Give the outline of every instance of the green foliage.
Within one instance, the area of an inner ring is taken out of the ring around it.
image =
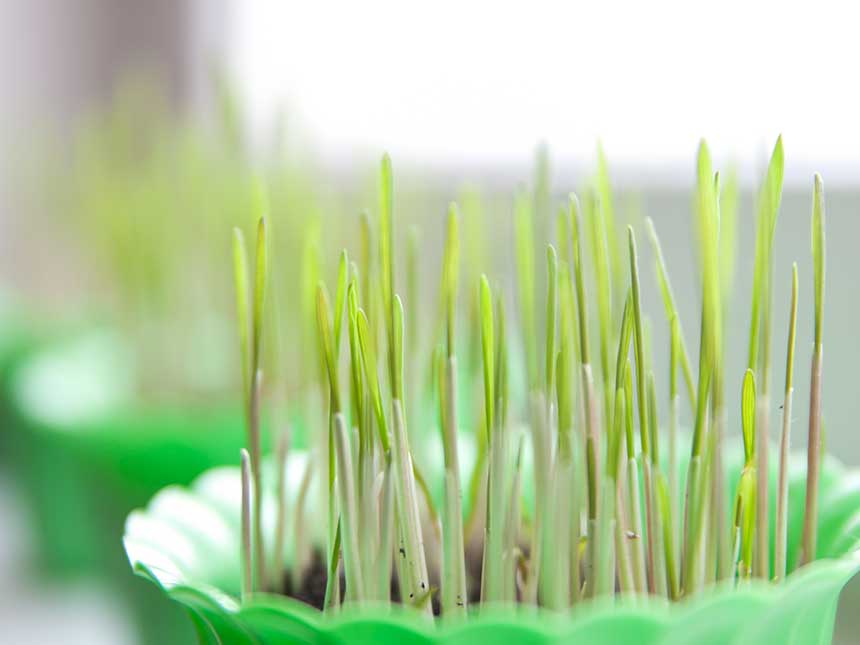
[[[481,602],[536,602],[561,611],[584,598],[620,592],[645,591],[673,600],[694,595],[714,581],[749,578],[767,517],[762,447],[768,421],[759,419],[769,354],[772,247],[782,185],[782,147],[778,140],[759,200],[750,354],[740,402],[744,465],[737,483],[733,517],[721,496],[725,481],[722,441],[726,324],[733,281],[737,211],[736,178],[721,183],[704,140],[697,152],[694,220],[700,264],[699,373],[694,377],[669,274],[653,221],[644,220],[650,241],[669,334],[668,360],[669,444],[661,431],[655,368],[663,362],[651,352],[651,324],[643,311],[649,286],[642,281],[635,229],[627,227],[628,269],[620,262],[615,207],[602,150],[596,175],[586,192],[583,212],[574,193],[554,220],[558,245],[546,244],[546,301],[538,305],[535,290],[534,234],[553,224],[535,217],[543,197],[520,191],[515,202],[517,330],[510,332],[504,306],[509,281],[493,287],[482,273],[468,307],[456,308],[461,271],[474,281],[486,259],[477,250],[474,202],[462,222],[469,250],[460,264],[460,216],[455,203],[448,206],[438,297],[438,323],[429,352],[417,338],[423,308],[418,279],[425,254],[413,233],[407,253],[407,309],[395,290],[393,192],[390,159],[381,163],[378,266],[374,273],[369,216],[361,217],[361,263],[352,266],[344,249],[338,263],[336,301],[330,304],[322,281],[316,289],[316,339],[328,386],[332,425],[329,477],[347,477],[337,488],[338,502],[329,519],[330,602],[339,603],[338,562],[345,563],[346,598],[389,599],[378,554],[366,545],[400,544],[397,575],[406,604],[429,615],[431,596],[423,540],[441,546],[441,588],[445,615],[463,618],[469,589],[466,546],[484,538]],[[234,252],[242,350],[250,352],[243,377],[250,380],[265,287],[255,289],[250,310],[247,306],[247,265],[241,233],[235,233]],[[434,480],[425,477],[423,426],[406,431],[406,406],[415,411],[409,426],[420,426],[426,402],[437,405],[444,457],[443,514],[435,513]],[[820,177],[815,178],[812,239],[816,295],[816,345],[813,402],[820,404],[820,328],[824,275],[824,212]],[[535,517],[522,505],[524,398],[526,390],[535,462]],[[339,388],[339,339],[345,315],[349,347],[351,418],[358,446],[346,428]],[[683,479],[678,458],[679,390],[686,388],[694,418],[688,470]],[[477,456],[469,486],[469,510],[464,524],[460,485],[459,445],[474,440]],[[798,289],[794,267],[786,371],[786,411],[790,411]],[[459,326],[475,357],[458,373],[455,332]],[[258,238],[257,276],[266,272],[266,229],[261,220]],[[785,572],[786,537],[778,531],[774,541],[779,570]],[[820,417],[813,405],[809,439],[820,445]],[[781,482],[779,509],[780,526],[784,525],[788,487]],[[599,351],[600,381],[592,376],[591,350]],[[415,365],[431,366],[424,380],[415,378]],[[803,541],[807,551],[814,546],[814,532]],[[598,335],[590,346],[589,331],[593,324]],[[668,451],[668,477],[660,450]],[[594,274],[587,282],[585,257]],[[536,353],[543,340],[543,366]],[[727,543],[735,538],[735,559]],[[320,275],[312,262],[307,274]]]

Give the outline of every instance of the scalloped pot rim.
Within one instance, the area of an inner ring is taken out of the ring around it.
[[[137,574],[154,582],[172,598],[185,605],[215,608],[241,623],[252,624],[264,614],[280,614],[282,618],[315,631],[341,635],[360,624],[372,623],[377,627],[396,627],[434,638],[460,635],[491,626],[515,630],[539,631],[548,636],[563,638],[591,623],[604,622],[609,619],[653,624],[654,629],[664,629],[692,618],[716,604],[746,605],[759,610],[801,590],[807,592],[817,585],[841,589],[860,568],[860,549],[839,559],[826,558],[793,572],[782,585],[777,586],[759,581],[752,581],[747,588],[738,589],[724,583],[692,600],[674,603],[654,597],[630,596],[615,600],[589,600],[565,613],[518,605],[513,612],[511,606],[486,607],[466,621],[452,624],[441,621],[429,622],[400,606],[359,608],[346,606],[336,615],[327,615],[301,602],[285,596],[265,593],[254,594],[241,605],[233,597],[207,585],[182,583],[166,584],[142,562],[136,562],[133,567]]]
[[[133,511],[127,520],[124,545],[134,572],[156,583],[167,595],[187,608],[203,643],[280,642],[289,635],[291,642],[359,642],[465,643],[477,638],[503,638],[503,642],[572,642],[617,642],[635,637],[640,642],[660,643],[677,642],[739,643],[772,642],[830,642],[839,591],[860,568],[860,538],[845,539],[860,523],[860,503],[854,504],[850,497],[860,497],[860,473],[844,470],[838,460],[828,458],[822,480],[820,518],[822,528],[827,521],[831,548],[841,544],[845,556],[822,558],[791,573],[780,586],[754,580],[742,589],[721,583],[691,600],[675,603],[644,596],[590,600],[563,613],[523,606],[483,607],[468,620],[454,623],[445,620],[430,622],[401,607],[344,607],[335,615],[325,614],[296,600],[273,594],[255,593],[243,603],[219,587],[219,575],[233,577],[227,568],[217,573],[204,553],[212,546],[220,559],[228,558],[232,550],[228,536],[202,532],[191,513],[177,526],[155,512],[165,513],[165,500],[191,499],[204,508],[215,505],[201,485],[228,474],[234,467],[222,467],[203,474],[187,489],[171,485],[153,498],[145,511]],[[770,640],[771,629],[783,632],[785,640]],[[195,544],[202,533],[209,544]],[[197,548],[205,551],[201,558],[194,555]],[[223,518],[223,509],[212,509]]]

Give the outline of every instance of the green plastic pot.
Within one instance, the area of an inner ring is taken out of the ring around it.
[[[347,607],[332,617],[284,596],[257,594],[243,603],[238,602],[240,481],[237,467],[223,467],[203,474],[190,488],[171,486],[156,495],[145,510],[136,511],[127,518],[124,545],[134,572],[149,580],[188,612],[201,643],[348,643],[357,645],[376,643],[454,644],[478,642],[523,643],[587,643],[696,644],[789,643],[808,645],[831,642],[837,603],[842,588],[860,568],[860,472],[848,472],[835,459],[826,459],[821,478],[818,561],[793,572],[781,585],[755,581],[741,590],[722,584],[700,594],[696,599],[673,604],[653,598],[631,598],[620,601],[590,601],[563,615],[524,607],[487,608],[460,624],[434,623],[398,607],[359,610]],[[805,483],[805,461],[798,455],[791,461],[789,553],[796,556],[800,539]],[[288,465],[288,491],[293,497],[302,471],[302,455],[293,455]],[[274,502],[270,489],[265,504],[264,526],[271,532]],[[738,459],[726,459],[730,479],[738,477]],[[290,562],[292,545],[286,543],[284,557]]]
[[[243,411],[239,401],[186,403],[182,401],[145,402],[137,400],[126,348],[116,336],[99,331],[56,333],[30,348],[8,373],[8,408],[15,438],[7,443],[17,486],[24,499],[31,527],[33,562],[40,576],[55,579],[90,578],[105,586],[124,606],[144,642],[186,643],[194,637],[182,613],[148,585],[127,576],[126,557],[120,544],[125,516],[169,483],[190,483],[197,475],[219,464],[232,463],[245,438]]]
[[[10,303],[9,297],[0,291],[0,420],[3,424],[3,432],[0,432],[0,456],[9,468],[15,468],[16,448],[21,439],[14,402],[14,380],[22,362],[26,361],[44,342],[46,331],[37,319],[22,313],[27,308]]]
[[[17,365],[10,378],[11,406],[20,439],[16,448],[22,489],[28,496],[37,540],[36,551],[45,570],[53,574],[99,574],[123,559],[115,544],[125,515],[168,483],[188,483],[205,470],[219,464],[232,462],[245,437],[240,403],[190,405],[177,402],[147,403],[136,401],[123,346],[115,337],[98,332],[57,339],[35,349]]]

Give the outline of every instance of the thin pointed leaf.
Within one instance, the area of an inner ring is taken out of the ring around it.
[[[482,276],[480,286],[481,341],[482,345],[485,404],[485,419],[487,435],[491,432],[493,421],[493,413],[495,397],[494,392],[494,343],[494,334],[492,294],[486,276]]]
[[[752,370],[747,369],[744,376],[742,391],[742,427],[744,443],[744,449],[745,459],[748,465],[753,460],[755,453],[755,424],[756,396],[755,377]]]

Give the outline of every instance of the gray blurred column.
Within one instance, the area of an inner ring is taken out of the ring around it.
[[[23,228],[22,221],[40,215],[21,196],[17,175],[39,134],[45,134],[45,125],[51,125],[52,143],[60,151],[82,113],[107,101],[120,81],[131,71],[145,70],[162,88],[173,109],[198,109],[207,102],[207,81],[216,62],[227,53],[230,1],[221,0],[0,0],[0,289],[26,290],[50,285],[34,285],[30,262],[21,262],[27,250],[53,256],[63,253],[62,242],[50,239],[50,230],[38,246],[29,244],[34,227]]]

